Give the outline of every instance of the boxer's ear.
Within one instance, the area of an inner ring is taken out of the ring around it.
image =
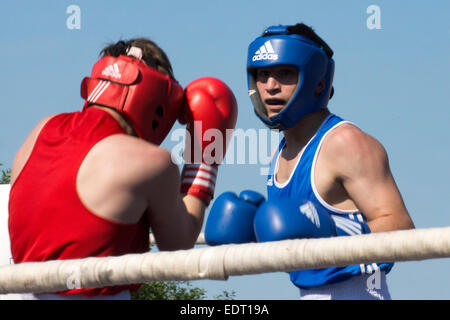
[[[320,95],[322,92],[326,87],[326,86],[325,82],[321,80],[317,86],[314,92],[314,94],[316,97],[320,96]]]

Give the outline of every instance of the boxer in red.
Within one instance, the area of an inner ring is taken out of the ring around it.
[[[177,118],[187,124],[187,136],[197,140],[187,139],[191,153],[201,152],[207,146],[201,141],[203,130],[217,129],[223,132],[234,128],[237,116],[237,105],[233,93],[223,82],[214,78],[203,78],[196,80],[183,89],[174,78],[169,60],[163,50],[150,40],[142,38],[116,43],[104,49],[100,60],[94,65],[91,76],[82,80],[81,95],[86,101],[82,111],[47,116],[38,123],[19,150],[12,166],[9,208],[9,228],[12,254],[15,263],[91,257],[114,256],[132,253],[140,253],[149,251],[149,229],[151,228],[160,251],[192,248],[202,227],[205,208],[213,198],[218,162],[202,161],[196,164],[187,163],[182,178],[169,152],[159,146],[169,132]],[[127,299],[130,291],[138,289],[138,285],[98,288],[69,288],[65,292],[23,295],[33,299],[86,298]],[[202,131],[194,135],[195,121],[202,121]],[[226,140],[222,144],[226,151]]]

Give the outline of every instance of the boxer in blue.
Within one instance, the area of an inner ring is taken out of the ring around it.
[[[247,69],[249,92],[257,117],[272,129],[282,130],[284,137],[273,155],[267,181],[268,199],[246,190],[240,196],[220,195],[211,209],[205,232],[206,239],[212,244],[235,243],[250,241],[271,241],[284,239],[341,236],[415,228],[390,170],[387,154],[381,143],[350,122],[330,113],[327,105],[334,92],[332,84],[334,72],[333,50],[307,25],[298,24],[291,26],[273,26],[268,28],[249,45]],[[393,263],[380,263],[295,271],[290,273],[291,282],[299,288],[302,299],[391,299],[385,276],[391,270]],[[369,283],[373,275],[379,277],[375,285]]]

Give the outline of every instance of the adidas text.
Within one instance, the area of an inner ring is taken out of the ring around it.
[[[263,53],[258,55],[253,56],[252,60],[254,61],[263,60],[278,60],[278,54],[267,53]]]

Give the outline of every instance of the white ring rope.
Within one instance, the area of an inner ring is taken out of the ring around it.
[[[168,280],[185,280],[208,279],[226,280],[230,276],[294,270],[379,262],[408,261],[450,257],[450,227],[406,230],[341,237],[314,239],[288,240],[273,242],[206,247],[172,252],[152,252],[141,254],[132,254],[116,257],[91,258],[72,260],[61,260],[0,266],[0,293],[39,292],[53,292],[71,289],[70,283],[75,275],[81,287],[85,288]]]

